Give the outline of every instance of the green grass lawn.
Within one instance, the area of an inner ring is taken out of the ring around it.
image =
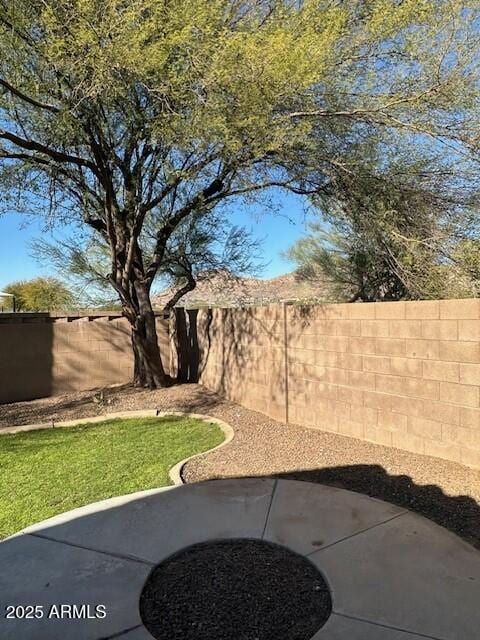
[[[221,443],[225,437],[218,425],[184,417],[168,416],[160,418],[113,419],[91,425],[85,424],[67,428],[49,429],[13,434],[0,435],[0,538],[6,537],[28,525],[85,504],[111,497],[170,484],[167,471],[181,459],[209,449]]]

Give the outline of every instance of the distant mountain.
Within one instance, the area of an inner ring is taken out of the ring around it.
[[[224,307],[267,304],[287,300],[319,301],[327,298],[328,286],[325,282],[313,282],[301,280],[295,272],[290,273],[266,280],[250,277],[237,277],[226,271],[210,271],[199,275],[196,288],[184,296],[176,306],[193,308],[198,307]],[[162,308],[171,297],[174,289],[170,288],[153,297],[154,308]]]

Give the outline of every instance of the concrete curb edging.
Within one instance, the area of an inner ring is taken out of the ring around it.
[[[170,415],[196,419],[219,426],[224,434],[225,438],[220,444],[215,447],[188,457],[175,464],[168,472],[169,477],[174,485],[180,485],[184,484],[181,474],[184,465],[191,460],[199,456],[210,453],[230,443],[234,437],[234,430],[230,425],[223,421],[205,414],[177,411],[161,411],[154,409],[149,410],[134,410],[128,411],[107,413],[92,417],[87,418],[49,423],[42,423],[23,425],[5,428],[0,430],[0,436],[3,434],[13,434],[21,432],[44,429],[73,427],[84,424],[94,424],[110,419],[126,419],[136,417],[155,417],[162,418]]]
[[[229,444],[234,439],[234,430],[229,424],[223,421],[204,414],[177,412],[159,412],[157,417],[162,417],[168,415],[177,415],[185,417],[195,418],[203,421],[215,424],[223,431],[225,438],[219,445],[206,451],[195,454],[184,459],[175,464],[168,472],[169,477],[175,486],[185,484],[181,475],[183,468],[187,462],[200,456],[211,453]]]
[[[26,431],[57,428],[73,427],[82,424],[91,424],[105,421],[109,419],[116,418],[147,417],[156,417],[159,411],[155,409],[149,410],[136,410],[120,412],[104,413],[91,417],[79,418],[72,420],[55,422],[54,420],[49,422],[20,425],[0,429],[0,435],[5,434],[13,434]]]

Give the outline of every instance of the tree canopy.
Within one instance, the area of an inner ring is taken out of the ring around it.
[[[214,272],[227,272],[233,277],[247,274],[256,276],[263,266],[260,256],[261,240],[253,238],[250,232],[244,227],[234,225],[216,208],[186,219],[176,228],[167,245],[164,258],[156,274],[157,285],[156,290],[169,290],[169,297],[165,299],[162,311],[167,312],[175,307],[187,292],[194,290],[199,280]],[[52,239],[39,238],[31,243],[32,254],[41,265],[61,271],[64,278],[75,292],[80,307],[115,309],[119,304],[114,291],[105,277],[109,267],[109,247],[100,236],[93,234],[77,234],[72,237]],[[151,257],[155,244],[156,229],[149,219],[146,224],[143,242],[143,254]]]
[[[409,150],[408,176],[415,175],[422,190],[460,210],[471,209],[476,182],[471,159],[479,143],[478,112],[479,0],[215,0],[16,0],[0,0],[0,155],[3,208],[43,214],[49,223],[87,225],[109,249],[109,267],[103,278],[113,287],[132,326],[136,383],[153,387],[165,383],[149,295],[155,278],[166,262],[172,239],[179,226],[200,219],[207,212],[244,197],[253,198],[274,187],[309,196],[322,207],[343,199],[346,189],[373,174],[380,180],[400,148]],[[374,162],[366,162],[373,137],[378,156]],[[147,228],[155,230],[153,246],[145,241]],[[396,188],[403,189],[403,177],[395,176]]]
[[[299,276],[308,280],[322,278],[331,283],[330,294],[334,301],[366,301],[441,298],[478,296],[480,292],[480,219],[475,195],[456,198],[445,190],[444,175],[421,176],[419,165],[414,169],[411,160],[398,156],[388,169],[384,167],[381,173],[372,171],[364,175],[345,178],[334,202],[326,202],[318,208],[320,218],[309,225],[309,232],[291,247],[287,255],[297,266]],[[427,166],[421,165],[423,172]]]
[[[71,291],[58,279],[51,277],[39,277],[33,279],[14,282],[6,286],[5,292],[15,296],[16,304],[16,310],[19,312],[34,312],[65,311],[74,307],[74,297]]]

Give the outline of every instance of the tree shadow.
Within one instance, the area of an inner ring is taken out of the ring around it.
[[[176,309],[176,353],[173,358],[178,364],[178,382],[200,382],[213,391],[253,409],[262,410],[273,418],[285,419],[285,395],[286,391],[284,329],[284,308],[280,305],[265,307],[225,308],[192,310]]]
[[[94,388],[86,391],[74,392],[64,395],[42,397],[34,402],[30,400],[13,402],[0,405],[0,428],[18,425],[44,423],[48,424],[59,420],[66,420],[75,417],[79,414],[80,418],[98,415],[100,410],[116,403],[119,392],[123,394],[134,394],[136,391],[131,384],[108,387]],[[44,405],[41,400],[45,400]]]
[[[460,537],[480,550],[480,504],[468,495],[453,496],[446,494],[437,484],[417,485],[409,475],[391,475],[380,465],[364,465],[360,464],[307,470],[301,470],[283,474],[274,474],[275,477],[323,484],[353,491],[394,504],[426,517]]]
[[[200,353],[198,341],[198,331],[197,327],[198,319],[198,309],[176,309],[174,315],[174,326],[172,332],[175,342],[177,361],[173,366],[177,367],[176,383],[198,382],[200,361]],[[206,324],[208,336],[210,336],[208,329],[213,316],[211,308],[205,311],[207,319]]]
[[[119,638],[143,633],[142,620],[136,613],[140,595],[153,568],[177,552],[194,544],[226,538],[271,539],[273,528],[265,535],[273,513],[278,531],[283,526],[291,532],[284,546],[304,532],[306,522],[309,538],[301,539],[320,550],[323,530],[329,530],[328,513],[320,506],[318,517],[314,519],[293,501],[291,513],[283,506],[276,514],[272,502],[274,486],[263,477],[261,482],[197,483],[138,493],[91,505],[54,517],[27,530],[27,535],[16,536],[0,542],[0,553],[5,570],[0,585],[0,600],[7,602],[35,601],[47,611],[64,593],[94,608],[100,597],[109,614],[105,620],[94,616],[70,621],[77,636],[83,631],[84,637]],[[346,615],[359,624],[358,633],[345,631],[344,625],[327,627],[318,637],[367,637],[361,629],[365,621],[376,637],[405,635],[396,620],[401,618],[406,636],[413,626],[422,637],[438,637],[432,626],[440,627],[444,621],[454,621],[460,638],[474,638],[473,628],[478,621],[478,609],[475,598],[478,593],[479,555],[474,549],[448,540],[420,527],[420,535],[407,543],[394,533],[392,562],[382,564],[382,558],[391,553],[388,538],[383,537],[383,548],[370,544],[357,549],[352,561],[372,565],[357,586],[369,585],[367,591],[360,599],[372,606],[374,612],[381,611],[376,600],[393,602],[405,592],[405,574],[410,581],[413,593],[390,611],[387,620],[378,615],[367,621]],[[63,631],[57,632],[58,620],[45,616],[33,621],[17,617],[7,629],[7,638],[34,637],[49,638],[60,638]],[[356,535],[365,530],[365,521],[356,513],[350,500],[343,500],[341,495],[338,504],[342,520],[347,522],[347,534]],[[349,579],[349,566],[335,566],[318,561],[318,566],[328,579],[334,597]],[[420,576],[423,568],[414,564],[422,552],[426,554],[424,565],[435,562],[430,573],[439,576],[436,586]],[[335,478],[357,476],[355,467],[344,476],[347,467],[299,471],[298,475],[333,471]],[[197,620],[212,621],[216,612],[209,606]],[[334,527],[332,543],[344,541],[346,534]],[[276,477],[319,481],[317,476],[297,477],[287,473]],[[374,477],[382,477],[381,468],[373,465]],[[338,615],[331,617],[331,626],[346,617]],[[361,475],[370,475],[364,464]],[[428,617],[419,614],[422,610],[429,613]],[[206,636],[197,630],[198,638]],[[416,531],[414,523],[409,533]]]
[[[266,398],[275,391],[278,404],[282,405],[288,392],[288,364],[287,375],[282,377],[285,345],[277,341],[278,332],[286,331],[288,344],[295,339],[296,332],[301,332],[318,320],[333,320],[331,307],[295,304],[288,307],[288,326],[282,326],[282,317],[262,316],[259,308],[200,310],[190,321],[190,331],[194,331],[194,337],[190,336],[188,344],[191,351],[182,355],[186,360],[192,356],[198,365],[197,375],[192,381],[199,381],[223,397],[283,421],[285,416],[273,414]],[[403,507],[426,517],[456,534],[480,549],[480,504],[470,495],[448,495],[436,484],[419,485],[407,474],[396,475],[388,473],[380,464],[355,464],[342,466],[294,470],[281,474],[266,474],[272,477],[279,477],[323,484],[351,490]],[[211,406],[218,406],[218,400],[206,389],[190,401],[190,411],[207,412]],[[267,391],[265,399],[255,397],[256,380],[250,377],[256,373],[256,363],[266,375],[265,387]],[[268,343],[270,348],[264,348],[264,362],[256,362],[254,351]],[[281,356],[277,361],[267,356],[273,344],[277,346]],[[480,491],[480,473],[478,485]]]
[[[480,504],[469,495],[448,495],[436,484],[418,485],[409,475],[391,475],[380,464],[358,464],[341,466],[325,467],[316,469],[294,470],[288,472],[267,474],[259,477],[269,477],[278,479],[295,480],[326,485],[355,492],[399,506],[429,519],[460,537],[480,551]],[[221,475],[223,476],[213,476],[209,479],[243,477],[237,476]]]

